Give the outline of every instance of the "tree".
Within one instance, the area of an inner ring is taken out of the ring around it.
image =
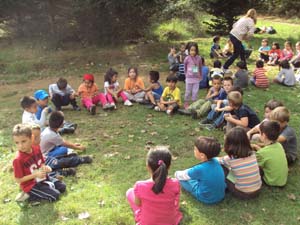
[[[250,6],[252,1],[246,0],[242,1],[238,0],[204,0],[206,1],[198,0],[194,0],[194,3],[199,4],[201,8],[209,14],[213,16],[214,16],[211,20],[210,22],[204,22],[208,24],[210,33],[217,34],[221,35],[226,34],[231,30],[232,26],[237,19],[237,15],[238,16],[245,13]]]

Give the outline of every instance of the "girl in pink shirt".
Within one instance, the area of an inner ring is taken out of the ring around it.
[[[288,60],[288,61],[292,59],[294,54],[293,52],[292,43],[290,41],[286,41],[284,45],[284,49],[282,51],[282,58],[281,56],[280,61],[287,60]]]
[[[147,168],[151,175],[150,179],[142,181],[137,181],[133,188],[131,188],[127,191],[126,195],[130,205],[134,213],[135,219],[137,225],[151,225],[155,224],[166,225],[177,225],[182,218],[182,214],[179,209],[180,186],[179,181],[168,177],[168,170],[170,166],[172,157],[170,152],[167,147],[161,146],[157,146],[157,147],[149,151],[147,157]]]

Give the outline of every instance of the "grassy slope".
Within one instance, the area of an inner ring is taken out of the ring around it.
[[[0,119],[1,123],[0,138],[0,167],[3,168],[0,173],[0,184],[1,188],[0,197],[0,224],[133,224],[133,218],[125,197],[126,190],[133,185],[135,181],[148,178],[144,160],[146,152],[147,142],[151,140],[155,144],[168,144],[176,158],[170,170],[171,175],[177,170],[189,167],[198,162],[193,158],[192,147],[193,139],[198,135],[212,135],[218,137],[222,143],[223,133],[219,131],[210,132],[198,129],[197,122],[187,117],[177,115],[169,117],[162,113],[156,113],[137,105],[128,109],[121,105],[117,111],[111,112],[104,112],[100,109],[95,117],[90,117],[84,110],[80,113],[65,109],[66,119],[78,123],[79,127],[76,134],[66,137],[71,140],[84,143],[88,146],[87,154],[93,154],[95,159],[93,164],[80,166],[76,178],[65,178],[68,188],[68,193],[64,195],[61,200],[54,204],[43,204],[38,207],[30,207],[20,208],[13,200],[18,191],[18,187],[12,178],[12,174],[7,167],[14,155],[10,134],[12,126],[20,121],[21,113],[18,103],[18,99],[25,94],[31,94],[36,88],[45,88],[59,76],[67,76],[72,86],[77,87],[84,72],[92,72],[96,74],[98,85],[102,86],[102,73],[110,66],[116,67],[120,74],[120,83],[125,79],[127,65],[138,64],[142,76],[151,69],[166,71],[166,60],[167,44],[155,44],[132,46],[116,48],[112,51],[108,48],[97,49],[93,48],[67,50],[55,52],[45,51],[38,45],[31,48],[29,44],[3,46],[0,56],[1,68],[0,79],[13,83],[34,79],[30,83],[3,85],[0,90]],[[288,184],[284,189],[277,189],[263,188],[260,198],[250,201],[241,201],[227,195],[224,201],[214,206],[207,206],[196,201],[186,193],[182,193],[181,208],[184,213],[183,224],[298,224],[300,215],[299,163],[290,168]],[[252,87],[245,92],[245,102],[258,112],[261,119],[263,114],[263,104],[269,99],[274,97],[283,101],[292,113],[291,124],[296,130],[298,134],[300,108],[299,103],[299,88],[287,88],[276,85],[272,85],[268,91],[258,90]],[[276,40],[283,44],[283,40],[290,39],[294,42],[300,39],[297,32],[298,25],[275,23],[266,20],[258,24],[268,25],[273,24],[279,35],[268,35],[270,41]],[[203,56],[207,57],[211,39],[197,39]],[[82,221],[77,219],[78,214],[87,210],[91,216],[88,220]],[[256,36],[251,42],[254,49],[258,48],[262,36]],[[273,77],[277,72],[277,68],[270,68],[269,77]],[[167,73],[162,71],[162,83]],[[295,196],[297,200],[290,200],[291,193]],[[251,64],[255,61],[255,55],[252,55]],[[180,88],[184,91],[184,85],[179,83]],[[60,218],[69,217],[66,222]],[[8,198],[11,202],[4,203]],[[204,90],[199,95],[204,96]],[[95,63],[87,65],[89,61]]]

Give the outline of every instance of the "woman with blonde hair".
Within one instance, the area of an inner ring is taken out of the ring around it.
[[[240,56],[241,61],[245,61],[246,64],[245,51],[245,50],[242,44],[242,40],[243,41],[249,40],[253,35],[255,30],[255,26],[257,19],[256,9],[249,9],[245,16],[244,16],[237,21],[237,22],[233,24],[233,27],[229,35],[230,41],[232,42],[234,49],[233,55],[225,62],[224,67],[223,65],[224,70],[227,70],[232,63]]]

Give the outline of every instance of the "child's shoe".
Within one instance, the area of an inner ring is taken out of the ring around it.
[[[60,170],[58,170],[59,175],[64,176],[75,176],[76,174],[76,169],[74,168],[64,168]]]
[[[178,113],[182,115],[191,115],[191,111],[187,109],[178,109]]]
[[[85,163],[88,164],[92,163],[93,160],[91,156],[82,156],[84,157],[80,157],[81,163]]]
[[[110,105],[112,109],[117,109],[117,107],[115,103],[111,103]]]
[[[155,106],[154,109],[156,111],[161,111],[160,107],[159,106]]]
[[[94,105],[92,105],[89,110],[91,114],[91,115],[95,115],[96,113],[96,106]]]
[[[114,106],[108,103],[104,105],[103,105],[102,109],[103,107],[103,110],[113,109],[114,107]]]
[[[169,116],[170,115],[172,114],[172,110],[166,110],[166,112]]]
[[[25,201],[30,197],[28,193],[27,195],[27,193],[22,191],[22,192],[17,195],[15,199],[16,202],[24,202]]]
[[[77,106],[73,106],[73,110],[76,111],[81,111],[81,108],[80,107],[76,105]]]
[[[130,100],[127,99],[124,103],[125,106],[132,106],[133,105],[130,101]]]

